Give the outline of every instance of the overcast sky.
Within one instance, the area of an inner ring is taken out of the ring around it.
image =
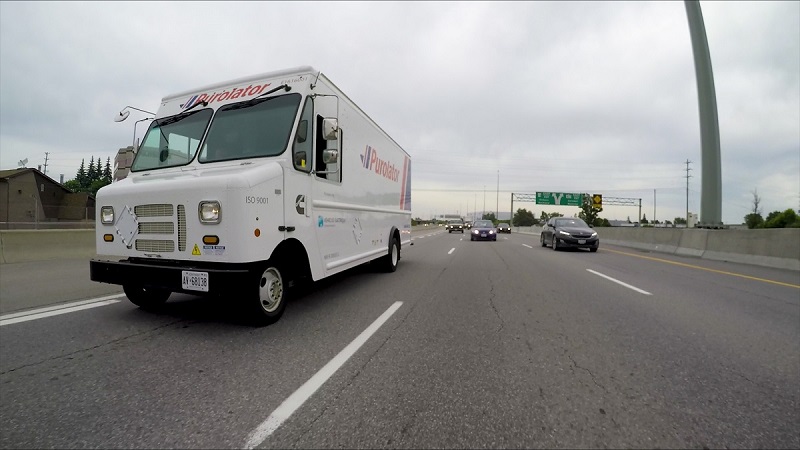
[[[412,212],[415,217],[483,211],[509,211],[511,195],[544,191],[597,193],[607,197],[642,199],[642,211],[648,219],[669,220],[686,215],[688,159],[688,210],[700,213],[701,161],[697,89],[686,12],[683,2],[198,2],[0,2],[0,169],[13,169],[26,157],[30,168],[43,164],[48,153],[47,173],[54,179],[73,179],[83,158],[113,158],[119,148],[132,144],[134,120],[146,117],[134,111],[130,120],[116,124],[111,118],[127,105],[155,112],[163,96],[234,78],[304,65],[321,69],[412,156]],[[719,2],[701,2],[714,73],[720,127],[724,224],[741,223],[753,206],[753,192],[757,190],[764,216],[773,210],[800,209],[800,1]],[[606,207],[600,217],[636,220],[638,207]],[[514,208],[574,215],[578,209],[514,202]]]

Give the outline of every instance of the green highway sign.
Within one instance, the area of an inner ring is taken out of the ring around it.
[[[582,200],[583,194],[577,193],[568,193],[546,192],[536,192],[536,204],[570,206],[576,206],[580,207],[582,204]]]

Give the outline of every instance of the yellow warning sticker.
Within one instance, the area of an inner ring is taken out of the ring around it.
[[[200,256],[201,254],[200,250],[197,244],[194,244],[193,250],[192,251],[192,255],[196,256]]]

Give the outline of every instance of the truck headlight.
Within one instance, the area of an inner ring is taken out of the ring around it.
[[[221,209],[220,205],[218,201],[205,201],[200,202],[198,210],[199,218],[201,223],[213,224],[220,223],[221,215]]]
[[[101,224],[114,224],[114,210],[112,206],[103,206],[101,209]]]

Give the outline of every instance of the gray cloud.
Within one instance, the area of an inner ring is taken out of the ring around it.
[[[497,175],[500,170],[500,210],[508,211],[510,193],[552,190],[599,192],[607,196],[640,198],[649,219],[655,206],[660,220],[683,216],[686,199],[686,159],[691,160],[689,208],[696,212],[700,205],[700,135],[693,61],[683,2],[94,2],[82,3],[0,2],[0,168],[9,169],[26,156],[34,167],[50,151],[51,171],[73,177],[82,158],[110,157],[132,141],[132,122],[114,123],[110,118],[126,104],[154,111],[163,96],[215,82],[278,69],[309,64],[321,69],[412,155],[414,216],[480,209],[485,185],[494,211],[497,200]],[[800,207],[800,6],[799,2],[702,2],[714,69],[721,130],[724,222],[737,224],[750,209],[753,189],[758,189],[766,212]],[[607,208],[602,215],[611,219],[637,216],[636,208]],[[539,214],[541,206],[516,203]]]

